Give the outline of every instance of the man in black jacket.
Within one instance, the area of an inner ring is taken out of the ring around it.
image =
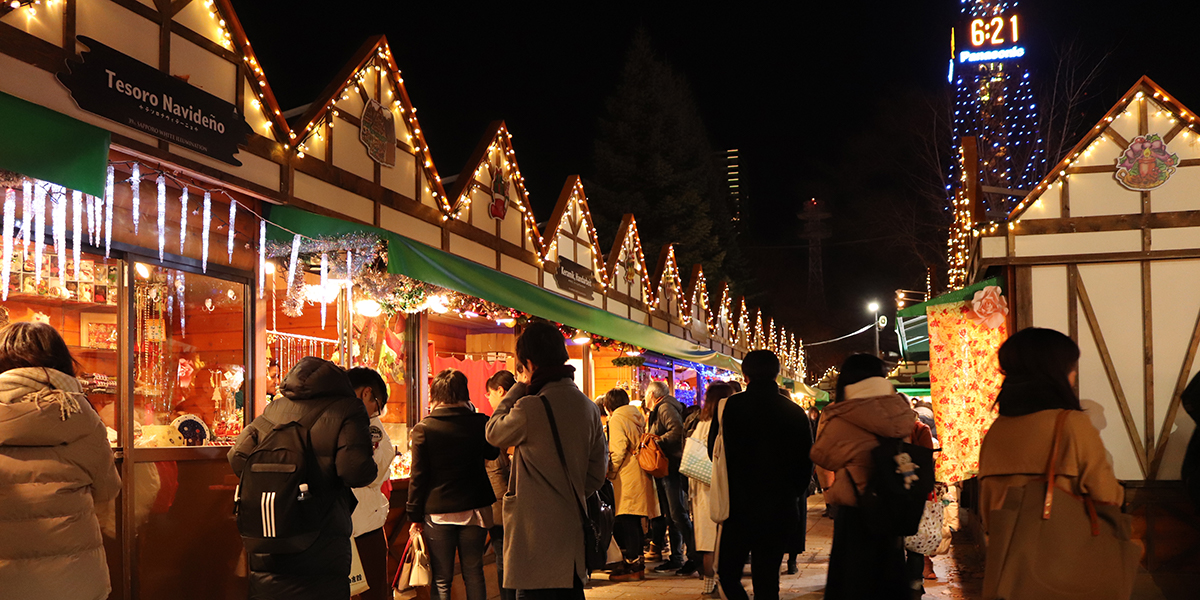
[[[669,524],[671,556],[669,560],[655,568],[655,572],[676,571],[681,575],[692,575],[697,571],[699,564],[694,542],[693,528],[689,516],[687,501],[684,495],[686,483],[679,472],[685,439],[682,413],[683,405],[670,395],[668,386],[662,381],[652,381],[646,388],[646,405],[649,410],[647,432],[659,437],[659,447],[668,458],[669,468],[667,476],[655,479],[663,518],[656,527],[654,541],[660,548],[664,536],[662,529]],[[685,544],[687,549],[687,562],[683,560]]]
[[[331,506],[323,520],[319,537],[306,550],[289,554],[267,554],[249,553],[249,597],[253,600],[298,599],[328,600],[349,598],[351,515],[357,502],[350,488],[368,486],[377,475],[367,413],[362,401],[357,398],[346,372],[333,363],[316,357],[304,357],[292,368],[279,388],[280,394],[251,425],[245,429],[228,455],[233,472],[244,479],[243,467],[265,432],[275,425],[301,420],[310,410],[319,410],[333,398],[311,427],[312,450],[324,482],[323,493],[330,494]]]
[[[755,600],[777,600],[779,596],[779,573],[786,541],[797,527],[804,527],[803,515],[797,510],[812,471],[810,456],[812,437],[807,417],[802,408],[780,394],[775,381],[780,369],[779,359],[772,351],[758,350],[746,354],[741,369],[748,380],[747,391],[730,397],[722,414],[710,431],[709,448],[713,447],[718,435],[723,435],[729,490],[729,517],[723,524],[719,552],[718,577],[727,600],[747,600],[748,596],[740,581],[746,558],[750,555]]]

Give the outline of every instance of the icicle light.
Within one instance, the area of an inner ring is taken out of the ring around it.
[[[160,174],[156,179],[157,193],[157,215],[158,237],[158,244],[159,258],[160,262],[164,259],[166,220],[166,183],[165,176]]]
[[[72,244],[73,270],[73,279],[77,282],[80,278],[80,248],[82,240],[82,221],[83,201],[83,194],[78,191],[73,191],[72,219],[73,223],[72,230],[73,235]]]
[[[109,259],[111,248],[112,228],[114,207],[114,180],[115,174],[114,167],[109,166],[107,173],[105,197],[105,214],[104,219],[103,234],[105,238],[105,258]]]
[[[9,284],[13,254],[13,239],[15,220],[15,191],[11,188],[6,188],[3,209],[3,230],[2,265],[0,265],[0,279],[0,298],[7,301],[9,290]]]
[[[353,282],[352,255],[351,251],[347,250],[347,270],[346,279],[347,283],[346,294],[346,306],[350,307],[354,307],[352,294]]]
[[[181,192],[180,199],[180,205],[181,209],[180,214],[180,255],[184,254],[187,229],[187,220],[189,212],[189,200],[188,187],[184,185]]]
[[[52,200],[58,199],[53,202],[53,234],[59,277],[65,277],[66,257],[66,227],[67,191],[64,187],[56,185],[52,189]]]
[[[34,199],[33,203],[34,219],[35,271],[35,282],[40,283],[42,279],[42,272],[44,245],[45,229],[46,190],[44,185],[34,185]]]
[[[178,272],[176,279],[176,285],[180,318],[180,327],[181,337],[186,337],[185,293],[186,287],[184,272]]]
[[[94,197],[88,196],[85,201],[86,203],[87,225],[88,229],[88,241],[89,245],[95,245],[95,212]]]
[[[232,265],[232,256],[234,247],[235,235],[235,221],[237,210],[237,202],[231,199],[230,204],[228,227],[228,239],[227,244],[228,262]]]
[[[266,272],[266,227],[267,223],[265,219],[260,219],[259,234],[259,261],[258,284],[258,298],[262,300],[264,292]]]
[[[135,236],[138,235],[140,219],[140,166],[135,162],[132,167],[131,184],[132,213]]]
[[[321,317],[321,327],[323,331],[326,327],[327,304],[325,301],[324,292],[327,282],[328,269],[327,262],[327,253],[321,253],[320,272],[320,285],[322,292],[320,311]]]
[[[209,238],[211,223],[211,197],[210,193],[206,191],[203,197],[202,224],[202,271],[206,273],[209,247]]]
[[[290,256],[288,279],[288,293],[290,298],[292,296],[297,266],[300,243],[300,234],[294,234]]]
[[[27,254],[28,250],[33,214],[33,200],[32,183],[27,177],[23,182],[22,222],[21,226],[22,230],[22,248],[23,256]]]

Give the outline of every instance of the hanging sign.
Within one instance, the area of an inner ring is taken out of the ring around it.
[[[77,40],[89,48],[81,54],[82,62],[68,61],[68,71],[58,73],[57,78],[70,91],[75,102],[82,109],[232,165],[242,166],[233,156],[238,153],[238,145],[244,143],[251,129],[234,105],[86,36],[78,36]]]
[[[1125,188],[1136,191],[1148,191],[1163,185],[1176,171],[1180,161],[1178,154],[1173,154],[1168,151],[1166,144],[1158,133],[1133,138],[1126,150],[1116,161],[1117,170],[1114,177]]]
[[[592,270],[572,261],[559,257],[558,262],[558,267],[555,273],[555,278],[559,288],[592,300],[594,291],[595,279]]]
[[[504,178],[502,168],[498,165],[489,165],[489,169],[492,173],[491,187],[492,199],[489,208],[489,214],[493,219],[504,220],[508,210],[508,183]]]
[[[395,163],[396,142],[394,118],[392,112],[378,102],[372,99],[367,102],[361,115],[360,140],[366,148],[368,156],[376,162],[384,166],[393,167]]]

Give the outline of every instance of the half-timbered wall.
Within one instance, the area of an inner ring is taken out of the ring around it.
[[[546,246],[543,256],[546,272],[543,278],[543,287],[588,304],[603,308],[607,275],[581,180],[578,176],[572,176],[565,183],[554,211],[548,223],[544,238]],[[591,298],[560,287],[554,275],[558,268],[558,261],[566,259],[591,270],[595,281],[594,292]]]
[[[647,268],[634,215],[628,213],[623,218],[607,263],[607,271],[610,277],[608,290],[609,298],[608,307],[609,311],[643,324],[649,324],[649,312],[653,296],[651,290],[650,275]]]

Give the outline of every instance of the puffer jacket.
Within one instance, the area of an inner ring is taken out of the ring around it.
[[[19,600],[98,600],[108,597],[111,587],[95,506],[115,499],[121,486],[104,424],[85,398],[76,379],[54,369],[22,368],[0,373],[0,598]]]
[[[916,415],[906,399],[897,393],[889,382],[880,376],[847,386],[844,391],[846,399],[830,404],[823,410],[817,435],[810,454],[815,465],[834,473],[834,480],[831,486],[826,486],[825,498],[828,503],[850,506],[856,506],[858,493],[865,491],[872,469],[871,451],[879,445],[877,437],[909,439],[913,431]],[[851,482],[851,477],[858,488],[857,493]]]
[[[296,422],[315,406],[331,398],[337,398],[314,423],[310,431],[316,462],[337,497],[322,525],[322,533],[310,548],[299,553],[285,555],[249,554],[249,598],[254,599],[333,599],[349,597],[351,514],[357,502],[350,488],[370,485],[377,475],[367,413],[362,401],[357,398],[346,372],[335,364],[317,357],[304,357],[289,372],[280,387],[280,394],[254,422],[265,419],[273,423]],[[259,435],[257,425],[245,429],[227,456],[234,472],[240,477],[247,459],[258,443]]]

